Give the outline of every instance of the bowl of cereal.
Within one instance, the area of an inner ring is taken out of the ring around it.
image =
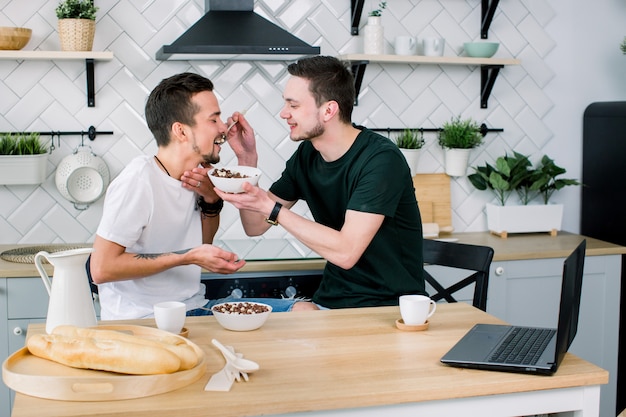
[[[269,316],[272,310],[271,306],[266,304],[254,302],[240,301],[242,302],[227,302],[214,305],[211,310],[219,324],[228,330],[237,331],[250,331],[260,328],[265,322]]]
[[[229,166],[231,167],[216,168],[208,172],[208,176],[216,188],[225,192],[232,193],[239,193],[243,192],[243,184],[247,182],[253,185],[257,185],[261,175],[261,170],[255,167],[243,166]]]

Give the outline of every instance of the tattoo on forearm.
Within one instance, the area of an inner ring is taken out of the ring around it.
[[[192,249],[191,248],[185,249],[172,252],[165,253],[147,254],[135,254],[135,258],[140,259],[155,259],[159,257],[167,255],[172,253],[177,254],[183,254],[188,252]]]

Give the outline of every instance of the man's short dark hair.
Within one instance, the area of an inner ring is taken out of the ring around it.
[[[173,123],[180,122],[191,126],[195,125],[194,116],[199,110],[192,101],[192,96],[203,91],[213,91],[213,84],[209,79],[197,74],[187,72],[178,74],[162,80],[149,95],[145,108],[145,115],[147,123],[159,146],[167,146],[170,141],[170,130]]]
[[[346,123],[351,123],[351,120],[355,97],[355,93],[354,80],[351,71],[347,68],[346,64],[334,57],[328,56],[313,56],[315,57],[304,58],[295,63],[290,64],[287,69],[291,75],[303,78],[310,81],[310,90],[314,97],[318,108],[321,104],[332,99],[338,103],[340,120]]]

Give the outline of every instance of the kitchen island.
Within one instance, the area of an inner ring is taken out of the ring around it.
[[[484,232],[445,235],[441,237],[456,239],[460,242],[494,247],[495,254],[490,273],[487,312],[500,319],[513,324],[556,327],[557,312],[563,259],[574,249],[583,237],[579,235],[563,232],[554,237],[544,233],[511,235],[506,239]],[[600,367],[609,371],[609,383],[601,388],[601,416],[613,417],[615,413],[619,322],[619,302],[622,256],[626,252],[626,248],[588,237],[579,330],[570,351]],[[24,345],[27,324],[45,321],[48,296],[34,265],[8,262],[0,259],[0,361]],[[269,242],[270,249],[258,246],[250,240],[218,242],[241,255],[248,261],[241,274],[261,274],[273,271],[322,271],[326,262],[291,241]],[[10,412],[9,390],[0,383],[0,417],[8,417]],[[20,245],[0,245],[1,252]],[[208,274],[213,280],[226,277]],[[49,275],[53,273],[52,267],[48,266]]]
[[[231,332],[220,327],[213,316],[188,318],[185,325],[189,330],[189,339],[201,347],[206,356],[206,374],[197,381],[181,389],[159,395],[122,401],[84,402],[49,400],[17,394],[12,417],[71,416],[201,416],[234,417],[265,415],[339,416],[480,415],[488,416],[537,414],[551,412],[577,411],[579,416],[598,416],[599,386],[608,382],[608,372],[569,353],[556,374],[551,377],[453,368],[439,363],[440,357],[477,322],[500,323],[498,319],[464,303],[440,305],[431,319],[427,331],[405,332],[395,328],[395,321],[399,316],[399,307],[385,307],[272,314],[261,329],[249,332]],[[234,347],[236,351],[259,363],[260,370],[250,375],[249,382],[235,382],[229,392],[205,392],[204,386],[212,374],[223,368],[224,359],[211,342],[212,337]],[[154,320],[117,322],[154,326]],[[45,331],[42,324],[29,326],[29,333]]]

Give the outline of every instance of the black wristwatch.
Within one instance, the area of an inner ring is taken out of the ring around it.
[[[274,226],[277,226],[278,224],[277,218],[280,211],[282,207],[282,203],[276,202],[274,207],[271,212],[269,217],[265,219],[266,222]]]

